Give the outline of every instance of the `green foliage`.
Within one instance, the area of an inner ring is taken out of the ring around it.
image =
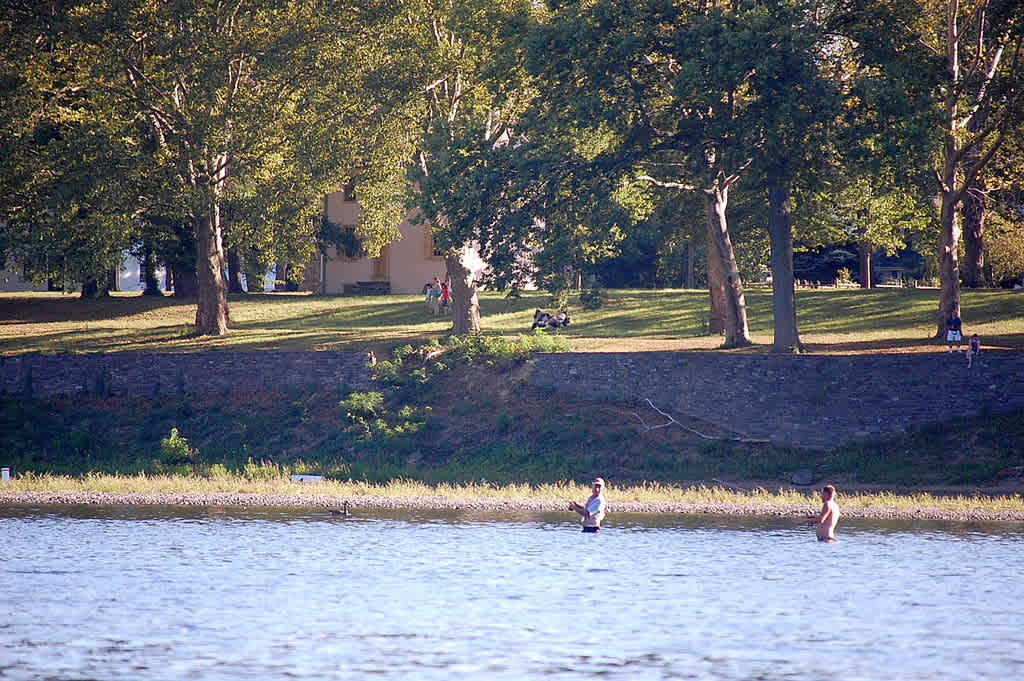
[[[267,460],[260,460],[258,463],[249,458],[241,472],[244,477],[249,480],[275,480],[284,477],[285,473],[279,465]]]
[[[582,308],[589,311],[601,309],[606,296],[606,292],[600,289],[588,289],[581,292],[579,296],[579,300]]]
[[[416,353],[416,351],[411,344],[404,344],[394,348],[392,352],[394,359],[400,362],[410,357]],[[436,346],[431,344],[431,349]]]
[[[531,335],[521,335],[512,340],[504,336],[473,334],[462,336],[448,336],[443,343],[435,339],[416,349],[407,344],[393,350],[394,360],[378,362],[374,369],[374,378],[379,386],[394,388],[411,388],[427,384],[433,376],[447,372],[455,365],[480,365],[490,366],[520,362],[528,358],[534,352],[548,352],[569,351],[568,341],[557,336],[549,336],[540,330]]]
[[[357,430],[364,435],[369,435],[373,433],[375,424],[380,421],[380,417],[384,410],[384,395],[380,392],[353,392],[345,399],[339,402],[339,406],[345,411],[345,415]]]
[[[893,438],[848,445],[838,448],[827,457],[827,465],[832,472],[850,476],[859,483],[922,485],[933,484],[971,485],[990,484],[1007,475],[1019,475],[1024,469],[1024,452],[1017,440],[1024,435],[1023,412],[1019,409],[1002,413],[988,413],[947,423],[927,426],[917,431]]]
[[[170,437],[160,438],[162,453],[154,459],[157,442],[148,439],[147,429],[177,413],[172,399],[156,404],[108,398],[101,407],[6,398],[0,401],[0,445],[15,471],[80,475],[91,471],[127,474],[138,472],[219,475],[237,474],[253,480],[277,480],[294,471],[379,482],[405,477],[430,482],[548,482],[576,477],[583,471],[615,470],[617,480],[705,480],[725,476],[754,479],[785,479],[797,468],[811,468],[842,480],[873,484],[988,484],[1024,469],[1024,420],[1020,411],[991,413],[881,441],[860,443],[825,453],[759,446],[751,447],[728,441],[705,443],[637,435],[635,426],[607,417],[631,408],[613,400],[595,403],[508,384],[501,388],[513,392],[506,400],[495,390],[453,390],[449,374],[437,375],[436,392],[416,403],[385,394],[384,404],[364,394],[336,397],[367,417],[368,431],[348,433],[327,394],[311,395],[310,406],[323,405],[323,412],[300,423],[281,417],[284,399],[257,409],[242,404],[199,418],[210,410],[202,404],[185,426],[202,445],[203,456],[173,427]],[[122,414],[117,431],[92,429],[91,423],[109,423],[108,409]],[[489,370],[488,385],[501,381],[502,370]],[[270,424],[256,439],[248,439],[261,422]],[[106,452],[128,452],[126,458],[103,458]]]
[[[320,222],[320,231],[318,239],[322,247],[333,246],[338,254],[347,258],[358,258],[366,256],[366,250],[362,241],[354,231],[348,230],[322,216]]]
[[[568,342],[557,335],[550,335],[537,328],[532,335],[522,335],[512,340],[502,336],[494,336],[472,335],[459,337],[453,336],[448,338],[448,347],[455,358],[470,365],[479,364],[490,366],[512,362],[520,362],[527,359],[535,352],[564,352],[569,350]]]
[[[1008,219],[999,213],[991,213],[986,218],[986,265],[991,268],[992,279],[996,283],[1005,280],[1021,281],[1024,277],[1024,219]]]
[[[177,465],[194,463],[197,457],[197,452],[191,448],[187,439],[179,434],[178,427],[172,428],[168,437],[161,439],[159,451],[159,462],[165,465],[175,466]]]
[[[369,418],[378,416],[383,409],[384,397],[382,393],[378,392],[352,392],[345,399],[339,402],[339,406],[346,411],[346,415],[350,418]]]
[[[364,49],[362,15],[344,6],[286,2],[248,6],[204,0],[182,4],[103,0],[99,2],[25,6],[4,14],[2,36],[5,47],[4,110],[0,117],[0,135],[4,142],[0,174],[5,191],[0,200],[0,262],[9,254],[37,280],[53,279],[71,289],[102,291],[125,249],[151,254],[183,273],[196,268],[198,231],[221,237],[248,272],[262,274],[268,261],[287,262],[294,278],[312,255],[317,235],[315,220],[322,198],[353,164],[357,135],[374,135],[372,123],[357,120],[363,108],[350,106],[356,72],[377,59]],[[224,293],[211,291],[199,298],[201,307]]]

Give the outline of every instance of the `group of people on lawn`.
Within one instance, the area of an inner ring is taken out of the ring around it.
[[[432,281],[424,284],[423,291],[427,307],[433,315],[446,314],[451,311],[451,279],[447,274],[443,283],[439,277],[434,277]]]

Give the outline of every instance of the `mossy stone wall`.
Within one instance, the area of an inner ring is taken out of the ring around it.
[[[357,352],[256,352],[212,351],[214,352],[145,354],[139,353],[79,354],[0,356],[0,392],[37,397],[83,394],[96,395],[229,394],[288,389],[366,389],[370,384],[366,354]]]
[[[1024,353],[985,352],[969,369],[964,355],[947,353],[838,356],[804,355],[746,355],[718,352],[648,352],[642,353],[542,353],[534,356],[533,385],[597,399],[615,399],[644,406],[646,400],[669,413],[703,421],[734,435],[800,447],[828,449],[851,440],[894,435],[925,424],[938,423],[988,410],[999,411],[1024,406]],[[242,352],[215,351],[203,353],[46,355],[0,356],[0,393],[42,397],[83,394],[94,395],[223,394],[295,389],[365,390],[372,386],[366,356],[359,352]]]
[[[740,436],[808,448],[827,449],[852,440],[894,435],[916,427],[991,410],[996,411],[1024,406],[1024,353],[984,352],[969,369],[963,353],[889,354],[843,356],[801,355],[743,355],[719,352],[658,352],[650,353],[575,353],[535,355],[535,384],[594,398],[617,398],[647,406],[645,400],[670,413],[699,419]]]

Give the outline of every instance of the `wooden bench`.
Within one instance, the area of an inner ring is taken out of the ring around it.
[[[359,281],[354,284],[345,284],[343,290],[346,295],[385,295],[390,294],[391,290],[390,281]]]

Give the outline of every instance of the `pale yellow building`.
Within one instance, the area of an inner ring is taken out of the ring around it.
[[[443,254],[436,249],[428,226],[413,224],[407,218],[399,225],[400,239],[384,247],[379,256],[374,258],[363,257],[349,258],[332,248],[307,268],[305,287],[320,294],[353,293],[357,294],[376,293],[417,294],[422,292],[424,285],[435,277],[445,278],[445,264]],[[361,209],[352,192],[341,190],[330,194],[324,199],[324,209],[327,219],[346,230],[356,231],[361,217]],[[468,255],[470,269],[477,275],[486,267],[474,251]]]

